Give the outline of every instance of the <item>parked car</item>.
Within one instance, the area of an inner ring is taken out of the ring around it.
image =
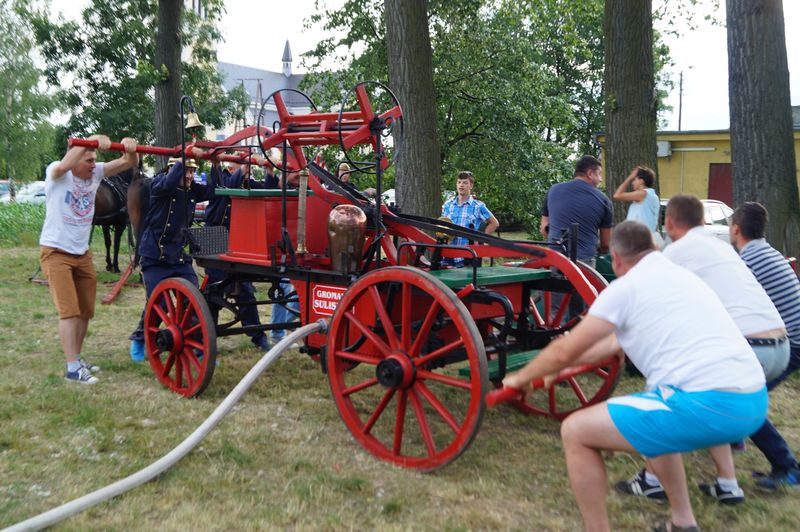
[[[9,198],[11,193],[12,188],[13,186],[11,180],[0,180],[0,201],[4,200],[4,198]]]
[[[16,191],[15,200],[18,203],[26,203],[41,204],[45,202],[45,181],[34,181],[21,187]],[[11,200],[10,196],[4,196],[0,199],[0,203],[9,203]]]
[[[708,199],[701,199],[704,209],[704,220],[706,232],[727,243],[730,243],[729,227],[733,209],[721,201]],[[661,204],[659,216],[659,231],[663,238],[666,244],[671,242],[664,228],[664,219],[667,202],[667,200],[661,200]]]

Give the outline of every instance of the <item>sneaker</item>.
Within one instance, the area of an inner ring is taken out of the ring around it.
[[[783,487],[791,487],[800,485],[800,469],[795,468],[788,471],[774,471],[767,475],[762,474],[756,479],[755,484],[761,490],[770,492],[774,492]]]
[[[629,480],[616,483],[615,488],[620,493],[636,496],[645,497],[659,501],[663,501],[667,500],[667,496],[661,484],[655,485],[648,484],[645,474],[646,469],[642,469]]]
[[[720,503],[730,505],[736,505],[744,502],[745,497],[742,489],[738,487],[731,491],[729,491],[722,489],[717,480],[712,484],[699,484],[699,488],[701,492],[714,498]]]
[[[86,367],[82,366],[76,371],[72,372],[67,371],[64,378],[68,381],[75,382],[85,384],[93,384],[97,383],[99,379],[92,375],[90,371]]]
[[[100,371],[100,367],[96,365],[90,363],[82,359],[78,359],[82,367],[90,371],[91,372],[95,372]]]
[[[132,340],[130,346],[130,357],[132,361],[137,362],[141,362],[145,360],[144,346],[144,342],[139,340]]]
[[[271,344],[266,336],[262,336],[259,340],[255,341],[254,344],[260,351],[264,352],[268,352],[271,348]]]

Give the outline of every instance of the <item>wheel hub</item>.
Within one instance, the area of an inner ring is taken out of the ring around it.
[[[378,363],[376,370],[376,376],[380,384],[387,388],[407,388],[413,383],[416,373],[416,369],[410,358],[405,353],[397,352]]]
[[[170,326],[157,332],[155,336],[155,344],[160,352],[172,352],[178,349],[181,349],[183,344],[183,336],[181,330],[173,326]]]

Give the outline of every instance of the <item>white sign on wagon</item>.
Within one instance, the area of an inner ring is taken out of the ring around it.
[[[312,299],[312,309],[319,315],[332,316],[339,301],[341,300],[347,289],[342,287],[322,285],[316,285],[313,290]]]

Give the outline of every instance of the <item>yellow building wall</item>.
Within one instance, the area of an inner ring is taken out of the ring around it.
[[[712,131],[708,132],[662,132],[657,134],[657,141],[670,141],[672,154],[658,159],[658,190],[660,198],[667,199],[678,193],[692,194],[700,198],[707,198],[710,164],[731,162],[730,136],[728,131]],[[794,133],[796,164],[796,178],[800,190],[800,170],[797,166],[800,162],[800,130],[795,129]],[[598,139],[602,146],[605,139],[602,134]]]

